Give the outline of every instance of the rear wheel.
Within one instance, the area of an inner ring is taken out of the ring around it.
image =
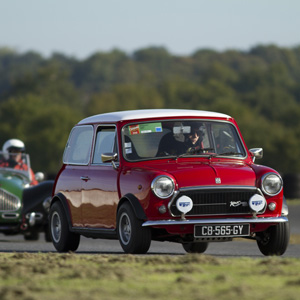
[[[280,223],[275,226],[271,226],[265,231],[257,234],[257,243],[261,253],[267,256],[272,255],[282,255],[286,251],[289,241],[290,233],[289,222],[285,222],[287,223]]]
[[[79,245],[80,239],[80,235],[70,232],[66,216],[64,210],[62,206],[59,202],[55,202],[50,209],[50,232],[52,241],[54,246],[58,252],[76,251]]]
[[[117,231],[120,244],[123,249],[126,253],[137,254],[142,254],[146,253],[149,249],[151,242],[151,232],[150,228],[146,227],[142,227],[142,221],[135,216],[134,212],[129,203],[124,203],[120,208],[117,215]]]
[[[184,249],[187,253],[203,253],[207,250],[208,246],[208,244],[207,242],[197,243],[189,242],[191,243],[183,243],[182,245]]]

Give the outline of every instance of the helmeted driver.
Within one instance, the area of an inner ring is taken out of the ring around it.
[[[23,162],[22,157],[22,153],[25,153],[25,146],[23,142],[21,140],[17,139],[10,139],[4,143],[2,150],[3,152],[4,160],[0,162],[0,167],[6,167],[13,168],[19,170],[23,170],[27,171],[28,169],[28,165]],[[31,168],[30,167],[29,171],[31,175],[31,185],[34,185],[38,184],[37,179],[36,181],[35,176]]]

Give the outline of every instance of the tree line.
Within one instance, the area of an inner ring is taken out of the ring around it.
[[[273,167],[283,174],[300,172],[300,149],[299,145],[300,135],[300,47],[282,48],[275,45],[259,45],[247,51],[230,50],[221,52],[210,49],[201,49],[188,56],[175,56],[162,47],[151,47],[138,50],[130,55],[116,48],[109,52],[99,52],[80,60],[57,52],[47,59],[36,52],[19,53],[15,50],[4,47],[0,48],[0,144],[11,138],[18,138],[24,141],[31,156],[33,170],[43,171],[48,174],[56,174],[61,165],[61,158],[70,130],[78,121],[87,116],[106,112],[133,109],[162,108],[175,108],[218,111],[231,115],[237,120],[248,147],[264,147],[264,159],[257,162]]]

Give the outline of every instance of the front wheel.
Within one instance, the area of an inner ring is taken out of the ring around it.
[[[269,227],[266,231],[258,233],[257,236],[257,243],[261,253],[267,256],[274,255],[282,255],[286,251],[289,241],[290,233],[289,222],[285,222],[287,223],[280,223],[274,226]]]
[[[207,242],[199,243],[190,242],[188,243],[183,243],[182,245],[184,249],[187,253],[203,253],[207,250],[208,246],[208,244]]]
[[[124,203],[120,208],[117,215],[117,228],[118,238],[121,246],[126,253],[137,254],[142,254],[146,253],[149,249],[151,242],[151,232],[150,228],[146,227],[142,227],[142,221],[136,218],[134,211],[129,203]]]
[[[50,209],[50,232],[52,241],[54,246],[58,252],[76,251],[79,245],[80,239],[80,235],[74,233],[69,230],[68,222],[63,208],[59,202],[55,202]]]

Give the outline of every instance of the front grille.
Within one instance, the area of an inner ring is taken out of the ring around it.
[[[21,205],[20,199],[16,196],[2,189],[0,189],[0,211],[15,211],[19,209]]]
[[[180,197],[184,195],[190,197],[193,202],[193,207],[191,211],[187,213],[188,216],[209,215],[221,215],[250,214],[251,212],[250,208],[248,203],[250,198],[255,194],[260,194],[258,189],[254,188],[228,188],[224,189],[218,188],[219,189],[213,188],[215,189],[181,190],[172,201],[170,207],[170,211],[172,215],[177,216],[181,215],[180,211],[176,208],[176,200]]]

